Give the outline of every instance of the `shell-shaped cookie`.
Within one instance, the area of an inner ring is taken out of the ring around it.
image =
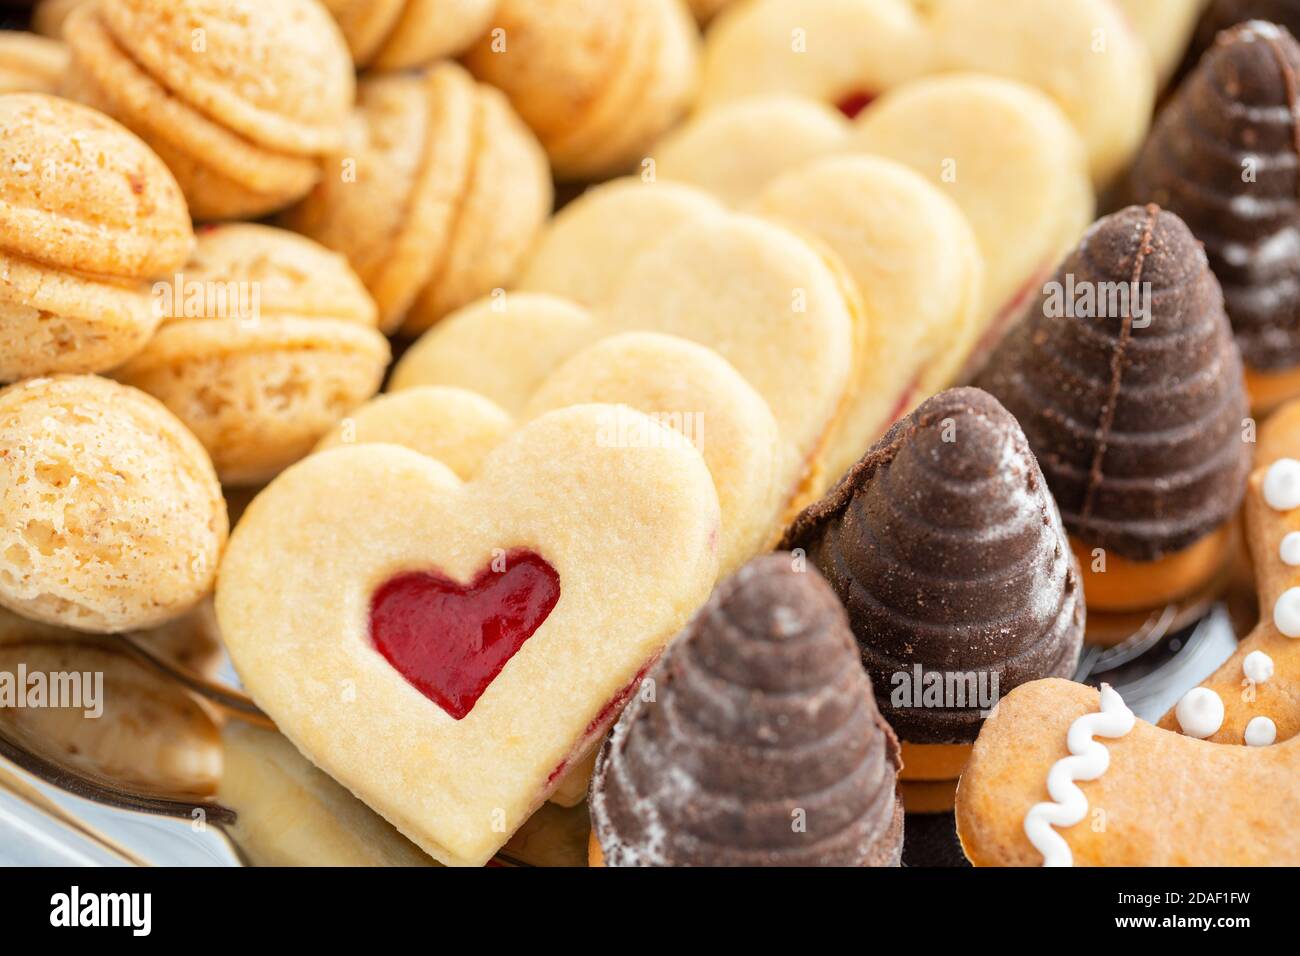
[[[1232,326],[1247,365],[1262,370],[1290,369],[1300,363],[1300,234],[1300,161],[1296,160],[1300,135],[1295,114],[1300,47],[1284,29],[1265,23],[1247,23],[1221,35],[1160,116],[1132,173],[1132,198],[1154,202],[1178,214],[1204,244],[1209,263],[1222,288]]]
[[[56,93],[60,75],[66,67],[68,56],[66,47],[58,41],[34,34],[3,30],[0,34],[0,94],[18,92],[35,92]]]
[[[419,74],[390,74],[367,78],[360,85],[359,105],[340,151],[324,158],[324,173],[315,190],[283,218],[285,224],[346,255],[378,303],[381,328],[391,332],[406,322],[406,332],[419,333],[452,310],[509,283],[551,208],[552,188],[544,153],[499,92],[479,85],[458,65],[442,64]]]
[[[238,0],[106,0],[98,5],[98,14],[121,49],[176,96],[194,108],[265,148],[296,154],[316,154],[336,146],[355,93],[352,64],[343,37],[325,10],[315,0],[278,0],[274,3],[249,3]]]
[[[234,224],[202,230],[190,268],[154,290],[167,320],[145,349],[116,371],[114,376],[159,398],[194,432],[210,453],[223,482],[230,484],[262,483],[307,453],[341,418],[376,392],[389,358],[388,343],[375,328],[375,306],[341,257],[294,233],[254,224]]]
[[[339,24],[357,66],[381,70],[397,70],[423,66],[438,59],[459,54],[485,31],[495,10],[497,0],[323,0]]]
[[[596,178],[623,171],[643,155],[645,149],[681,115],[695,93],[699,36],[680,0],[501,0],[485,34],[466,54],[465,63],[478,78],[502,90],[548,151],[557,175],[567,179]]]
[[[173,176],[154,153],[132,133],[108,117],[80,105],[43,94],[11,94],[0,98],[0,252],[30,259],[53,267],[122,278],[142,278],[163,275],[184,264],[194,238],[185,201]]]
[[[212,463],[197,440],[161,403],[139,391],[93,375],[27,379],[0,392],[0,605],[35,620],[88,631],[107,632],[153,627],[177,617],[194,607],[212,587],[228,529],[226,508]]]
[[[1072,536],[1137,561],[1151,561],[1183,549],[1230,519],[1242,497],[1251,452],[1240,434],[1247,413],[1241,360],[1224,312],[1222,296],[1199,243],[1178,216],[1154,206],[1131,207],[1099,220],[1039,294],[1019,329],[1005,339],[974,383],[996,395],[1020,421]]]
[[[998,694],[1030,679],[1072,674],[1083,637],[1084,609],[1079,570],[1040,470],[1017,422],[990,394],[962,387],[939,393],[892,427],[826,498],[804,511],[788,532],[781,546],[804,549],[844,603],[882,712],[903,739],[923,743],[969,743],[977,734],[983,705],[972,699],[931,708],[893,697],[901,673],[910,679],[914,670],[981,675]]]
[[[859,662],[843,610],[817,572],[796,572],[791,554],[757,558],[723,583],[651,671],[599,754],[591,794],[593,833],[606,866],[736,865],[839,866],[897,865],[901,846],[901,809],[896,796],[898,742],[875,708],[871,685]]]

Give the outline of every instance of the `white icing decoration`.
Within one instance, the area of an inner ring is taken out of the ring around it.
[[[1275,724],[1269,717],[1258,716],[1251,719],[1244,730],[1244,741],[1246,745],[1256,747],[1272,745],[1276,741],[1277,732]]]
[[[1272,508],[1279,511],[1287,511],[1300,507],[1300,461],[1289,458],[1282,458],[1273,463],[1269,468],[1265,476],[1262,488],[1266,503]]]
[[[1216,692],[1209,688],[1199,687],[1187,692],[1176,707],[1176,717],[1184,734],[1200,739],[1206,738],[1217,732],[1223,724],[1225,712],[1222,700]]]
[[[1256,684],[1264,684],[1273,677],[1275,666],[1271,656],[1259,650],[1250,652],[1243,660],[1243,672],[1246,677]]]
[[[1273,622],[1279,632],[1288,637],[1293,638],[1300,637],[1300,587],[1293,587],[1288,589],[1277,599],[1273,611]]]
[[[1280,558],[1287,566],[1300,566],[1300,531],[1293,531],[1285,535],[1280,544]]]
[[[1118,693],[1105,683],[1100,687],[1100,711],[1082,715],[1071,724],[1067,734],[1067,747],[1072,755],[1060,759],[1049,769],[1047,788],[1053,802],[1041,802],[1031,807],[1024,820],[1024,830],[1031,843],[1044,857],[1043,866],[1073,866],[1073,857],[1069,845],[1052,826],[1069,827],[1083,821],[1088,809],[1087,799],[1075,782],[1099,779],[1109,767],[1110,755],[1106,747],[1091,738],[1098,736],[1113,738],[1123,737],[1134,727],[1135,718]]]

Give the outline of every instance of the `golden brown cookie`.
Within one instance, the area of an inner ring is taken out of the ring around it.
[[[212,586],[228,530],[226,509],[211,461],[197,440],[160,402],[136,390],[93,375],[30,379],[0,391],[0,605],[35,620],[90,631],[108,632],[157,626],[194,608]]]
[[[1103,684],[1101,691],[1065,680],[1044,679],[1019,686],[1006,696],[983,726],[956,794],[957,834],[967,858],[977,866],[1254,866],[1300,864],[1300,830],[1289,824],[1300,778],[1300,737],[1267,747],[1243,747],[1198,740],[1136,720],[1115,691]]]
[[[1229,658],[1195,690],[1159,721],[1159,726],[1218,743],[1264,745],[1289,739],[1300,732],[1300,627],[1296,625],[1300,551],[1300,504],[1293,492],[1300,468],[1295,458],[1281,457],[1261,464],[1250,477],[1243,507],[1259,602],[1260,621]],[[1293,425],[1288,437],[1289,451],[1300,453]]]
[[[502,89],[544,145],[558,176],[567,179],[594,179],[629,169],[688,106],[696,86],[698,35],[689,13],[678,0],[502,0],[483,37],[469,50],[464,62],[479,78]]]
[[[52,93],[56,91],[61,75],[66,68],[68,57],[67,47],[59,41],[34,34],[12,31],[0,31],[0,94],[16,92],[35,92]]]
[[[110,118],[80,105],[42,94],[0,95],[0,382],[55,372],[89,372],[109,369],[142,349],[157,325],[143,280],[170,272],[185,261],[194,240],[183,196],[171,174],[145,144]]]
[[[456,56],[481,35],[491,20],[497,0],[322,0],[339,24],[358,68],[397,70],[422,66],[444,57]]]
[[[58,38],[62,36],[64,22],[69,14],[77,7],[85,4],[88,0],[38,0],[32,15],[32,29],[38,33],[51,38]]]
[[[305,195],[317,179],[316,158],[337,147],[355,94],[352,64],[338,27],[315,0],[287,0],[273,4],[245,4],[232,0],[105,0],[73,11],[64,27],[73,54],[63,91],[117,118],[147,141],[171,168],[182,185],[194,216],[200,219],[246,218],[264,215]]]
[[[208,450],[224,483],[257,485],[307,453],[337,421],[376,392],[389,358],[388,343],[375,327],[376,308],[364,288],[340,256],[297,234],[256,224],[230,224],[201,230],[191,263],[168,282],[155,284],[155,302],[166,321],[146,349],[115,372],[116,377],[157,397],[187,424]]]
[[[514,115],[500,93],[477,83],[455,64],[443,64],[420,74],[395,74],[368,78],[359,85],[359,106],[340,149],[324,161],[324,173],[314,192],[284,217],[285,224],[346,255],[379,305],[381,329],[418,333],[454,309],[509,282],[551,207],[552,189],[544,155],[533,136]]]

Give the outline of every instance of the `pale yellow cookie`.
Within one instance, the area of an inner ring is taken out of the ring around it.
[[[1170,79],[1182,60],[1192,39],[1200,12],[1206,6],[1206,0],[1113,0],[1118,9],[1145,43],[1152,57],[1159,85],[1163,85]]]
[[[975,352],[977,362],[1019,314],[1028,299],[1091,222],[1094,200],[1084,146],[1066,117],[1050,98],[1033,88],[1002,78],[962,73],[921,79],[892,91],[862,113],[852,138],[852,147],[901,161],[937,184],[955,200],[974,230],[984,259],[986,280],[982,313],[983,339]]]
[[[772,181],[755,199],[750,209],[816,236],[839,256],[857,287],[866,318],[860,383],[826,450],[826,473],[832,480],[847,471],[895,420],[928,396],[952,384],[978,339],[984,264],[973,232],[957,205],[937,187],[907,167],[881,157],[838,156],[807,164]]]
[[[546,217],[552,202],[552,186],[541,149],[498,92],[478,84],[458,65],[443,64],[420,74],[397,74],[368,78],[359,87],[359,108],[338,152],[325,159],[323,178],[309,197],[283,217],[283,223],[346,255],[379,304],[381,329],[418,333],[459,306],[509,283]]]
[[[513,415],[518,415],[545,378],[566,359],[605,334],[591,313],[580,305],[547,294],[510,292],[474,303],[450,316],[414,343],[395,365],[389,388],[393,391],[424,385],[452,385],[480,393]]]
[[[816,100],[785,94],[770,94],[726,103],[697,115],[660,141],[652,150],[657,176],[697,186],[732,204],[745,203],[775,176],[845,147],[852,126],[837,110]]]
[[[466,65],[481,79],[502,89],[547,149],[558,176],[569,179],[597,178],[627,170],[653,141],[679,117],[693,97],[697,79],[698,39],[688,12],[678,0],[501,0],[487,31],[465,56]]]
[[[678,183],[623,177],[591,188],[568,204],[550,220],[538,238],[516,284],[519,289],[552,294],[592,307],[606,303],[636,256],[682,224],[722,211],[722,207],[711,195]]]
[[[376,392],[389,359],[388,343],[375,327],[375,306],[342,257],[294,233],[255,224],[233,224],[201,230],[192,263],[168,281],[155,285],[155,302],[166,321],[145,350],[114,372],[117,379],[157,396],[189,427],[209,451],[223,483],[262,484],[306,453],[345,415]]]
[[[246,688],[302,752],[444,864],[484,864],[558,784],[558,770],[583,758],[613,717],[611,708],[707,594],[717,572],[718,502],[705,464],[692,444],[666,442],[635,448],[605,448],[594,440],[605,405],[551,411],[519,431],[491,454],[474,480],[464,484],[443,465],[414,451],[389,445],[337,448],[310,457],[282,474],[253,503],[231,540],[218,584],[217,613],[225,641]],[[497,615],[506,604],[515,609],[507,622]]]
[[[1081,135],[1086,148],[1093,180],[1099,186],[1106,185],[1129,164],[1142,142],[1151,119],[1157,82],[1149,51],[1131,24],[1110,0],[1000,0],[992,5],[985,0],[944,0],[927,21],[943,68],[1001,75],[1038,88],[1054,99]]]
[[[107,117],[79,105],[42,94],[0,94],[0,383],[42,374],[95,372],[109,369],[142,349],[158,325],[143,278],[168,272],[183,262],[195,240],[181,190],[159,159],[134,135]]]
[[[683,225],[636,259],[601,317],[611,331],[657,331],[680,336],[712,348],[729,361],[766,401],[776,418],[782,443],[777,479],[788,502],[817,492],[825,478],[821,456],[827,439],[855,387],[864,334],[863,319],[838,265],[796,234],[754,216],[726,214]]]
[[[152,627],[183,614],[199,602],[212,585],[228,529],[226,509],[212,464],[202,446],[162,404],[141,392],[92,375],[29,379],[0,392],[0,604],[26,617],[83,630],[104,632]]]
[[[708,109],[720,103],[761,94],[790,93],[841,106],[851,115],[879,94],[933,69],[932,42],[919,15],[907,0],[751,0],[730,5],[710,24],[703,56],[699,107]]]
[[[317,450],[352,444],[384,443],[401,445],[441,461],[463,480],[469,480],[476,474],[487,455],[516,428],[515,419],[498,405],[476,392],[455,386],[424,385],[376,397],[346,418],[319,443]]]
[[[66,68],[68,57],[67,48],[59,41],[34,34],[11,31],[0,31],[0,94],[16,92],[56,93],[61,75]]]
[[[293,202],[310,190],[318,174],[315,159],[338,146],[355,91],[351,61],[337,25],[315,0],[297,0],[251,5],[234,0],[104,0],[72,11],[63,30],[73,53],[64,91],[120,119],[154,147],[177,175],[196,219],[256,217]]]
[[[590,402],[625,405],[670,428],[700,450],[718,492],[722,521],[719,555],[720,573],[726,574],[760,551],[777,534],[787,496],[779,483],[780,439],[774,415],[762,398],[733,367],[712,350],[677,337],[647,332],[611,336],[575,355],[548,377],[534,394],[521,415],[525,421],[552,409]],[[614,446],[635,445],[663,435],[659,430],[645,431],[643,418],[610,411],[596,440]]]
[[[550,410],[592,402],[625,406],[644,414],[625,415],[613,410],[602,419],[596,442],[610,446],[637,446],[648,439],[640,429],[648,419],[671,430],[673,441],[694,443],[704,457],[719,496],[722,519],[720,563],[724,573],[755,554],[776,535],[785,504],[776,479],[780,442],[772,410],[735,369],[712,350],[673,336],[641,332],[610,336],[576,353],[542,381],[519,412],[518,421],[526,422]],[[462,386],[416,385],[375,399],[339,425],[321,444],[322,449],[345,444],[383,442],[403,445],[442,461],[464,480],[474,477],[487,453],[515,428],[515,419],[497,404]],[[649,437],[662,437],[665,433],[655,428]],[[539,313],[538,330],[548,328]]]

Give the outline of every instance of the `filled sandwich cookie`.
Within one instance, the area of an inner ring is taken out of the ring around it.
[[[298,0],[250,5],[233,0],[105,0],[75,8],[63,29],[72,57],[61,91],[116,118],[139,135],[161,156],[182,186],[192,214],[198,219],[257,218],[304,197],[319,177],[318,160],[339,145],[355,95],[354,75],[347,49],[335,23],[316,0]]]
[[[150,281],[170,276],[187,258],[195,241],[185,201],[175,179],[157,156],[137,137],[104,115],[69,101],[34,92],[0,96],[0,383],[44,374],[100,372],[114,367],[145,348],[160,321],[150,296]]]
[[[552,204],[552,187],[546,159],[536,140],[499,91],[477,82],[457,64],[444,63],[422,72],[372,76],[360,82],[358,107],[339,147],[324,159],[322,177],[310,196],[283,216],[281,223],[345,255],[378,304],[381,329],[416,336],[456,309],[512,282]]]

